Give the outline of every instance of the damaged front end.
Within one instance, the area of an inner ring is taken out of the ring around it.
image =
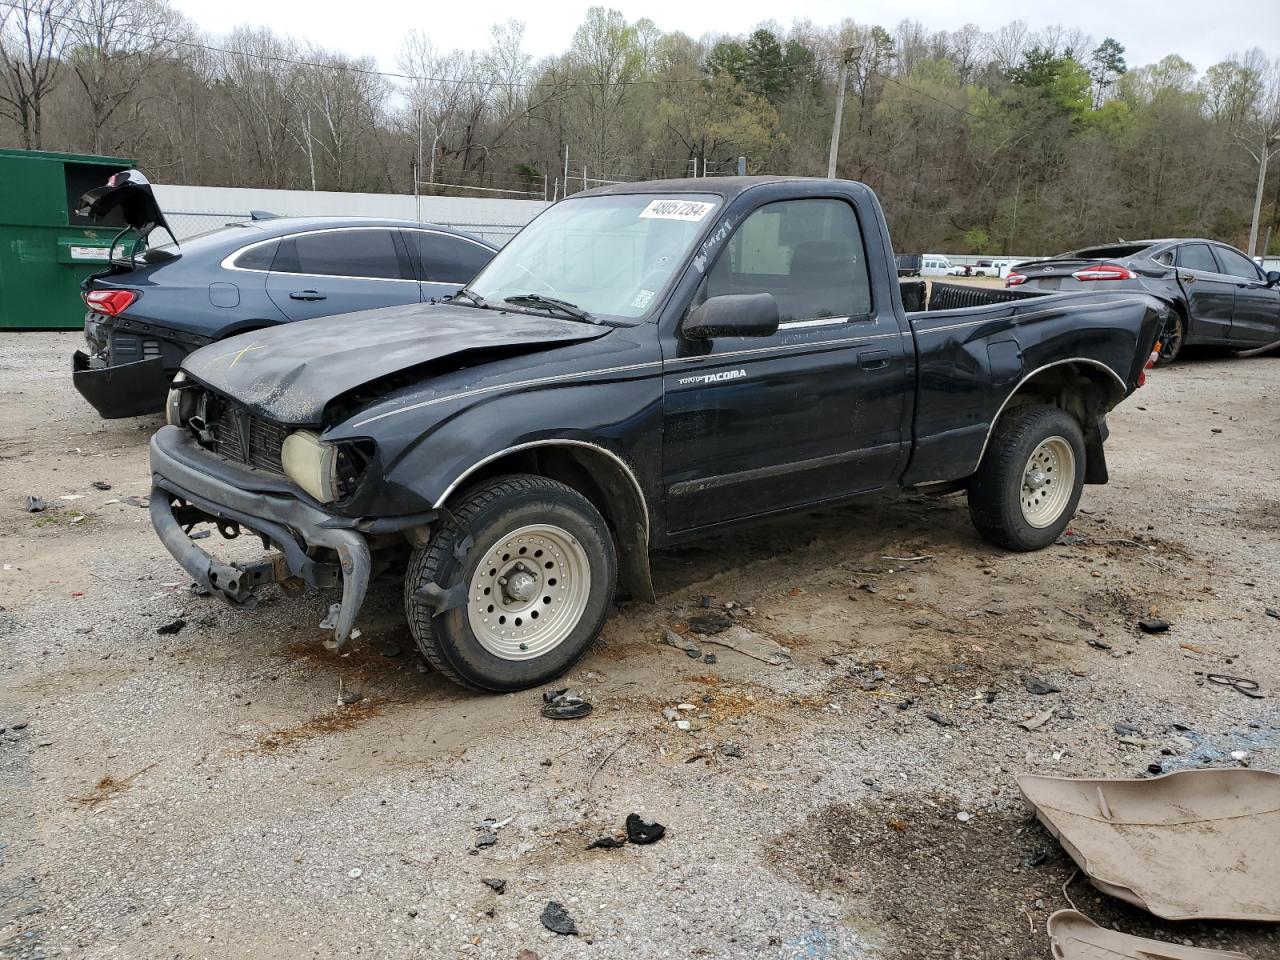
[[[328,590],[341,584],[342,598],[329,622],[335,637],[325,645],[337,649],[350,638],[369,584],[372,566],[370,546],[359,520],[336,516],[299,498],[287,479],[274,480],[230,461],[207,454],[177,426],[165,426],[152,438],[150,450],[153,486],[150,508],[152,522],[163,544],[201,589],[218,595],[236,607],[253,607],[255,590],[266,583],[279,583],[286,590],[299,590],[305,585]],[[213,524],[226,539],[233,539],[246,529],[260,538],[265,548],[275,548],[277,555],[255,563],[224,563],[207,554],[189,536],[195,525]]]

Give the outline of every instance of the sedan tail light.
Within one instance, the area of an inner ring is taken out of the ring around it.
[[[1137,275],[1132,271],[1118,264],[1101,263],[1073,272],[1072,277],[1077,280],[1084,281],[1115,280],[1129,280],[1136,279]]]
[[[97,312],[114,317],[120,314],[138,299],[138,293],[130,290],[112,289],[89,290],[82,294],[84,301],[89,308]]]
[[[1028,279],[1025,275],[1015,272],[1010,272],[1006,277],[1006,286],[1015,286],[1023,283]]]

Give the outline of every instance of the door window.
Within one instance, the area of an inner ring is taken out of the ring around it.
[[[1260,271],[1253,261],[1241,253],[1231,248],[1219,246],[1215,251],[1222,266],[1222,271],[1228,275],[1252,281],[1259,281],[1263,279]]]
[[[402,268],[392,230],[362,229],[358,230],[335,230],[299,235],[283,242],[273,265],[273,272],[371,279],[411,279]]]
[[[1219,268],[1208,245],[1202,243],[1184,244],[1178,248],[1177,257],[1177,265],[1186,269],[1211,273],[1219,273]]]
[[[409,230],[404,233],[419,279],[426,282],[466,284],[492,259],[494,252],[483,246],[459,237],[429,231]]]
[[[707,277],[706,295],[770,292],[777,300],[781,322],[866,316],[871,312],[870,282],[862,240],[855,213],[849,204],[836,199],[808,199],[770,203],[754,211],[741,225]]]

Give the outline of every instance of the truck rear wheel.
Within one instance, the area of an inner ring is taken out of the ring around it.
[[[1082,490],[1086,455],[1081,427],[1076,419],[1056,406],[1037,405],[1013,408],[999,420],[978,470],[970,482],[968,498],[972,522],[983,536],[1008,550],[1029,551],[1046,547],[1058,538],[1074,516]]]
[[[491,480],[473,489],[453,511],[453,520],[442,523],[426,547],[414,550],[405,581],[406,617],[417,645],[432,666],[459,684],[483,691],[508,692],[543,684],[571,668],[600,632],[614,592],[617,562],[611,535],[600,513],[575,490],[559,482],[532,475],[514,475]]]

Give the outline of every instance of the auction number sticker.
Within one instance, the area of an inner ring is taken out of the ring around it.
[[[715,203],[711,202],[668,199],[659,199],[650,202],[639,215],[640,218],[651,219],[666,219],[696,222],[700,221],[715,207]]]

